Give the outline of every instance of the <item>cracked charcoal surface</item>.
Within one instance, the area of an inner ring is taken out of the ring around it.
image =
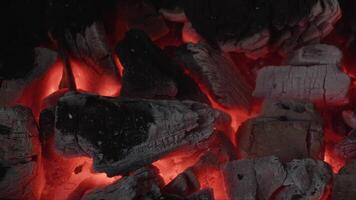
[[[187,148],[193,147],[198,143],[208,139],[213,133],[215,128],[226,127],[230,120],[228,116],[211,108],[207,105],[191,101],[182,101],[154,100],[115,98],[102,97],[94,95],[75,93],[69,93],[60,99],[55,111],[56,119],[55,140],[56,150],[64,156],[91,156],[94,160],[94,167],[97,172],[105,172],[110,176],[127,173],[153,162],[162,156],[183,146]]]
[[[86,139],[93,144],[104,154],[104,159],[116,161],[123,158],[130,149],[132,147],[147,141],[148,124],[153,122],[152,115],[146,111],[149,109],[144,107],[148,105],[142,105],[142,108],[134,104],[127,103],[119,106],[107,101],[95,98],[88,98],[86,104],[79,108],[67,106],[65,102],[59,103],[57,113],[59,113],[57,124],[57,128],[61,128],[64,132],[72,132]]]

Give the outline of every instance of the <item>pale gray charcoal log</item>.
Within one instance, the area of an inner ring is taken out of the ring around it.
[[[34,200],[39,199],[40,183],[41,179],[40,175],[41,155],[41,145],[39,140],[39,136],[36,123],[30,109],[18,106],[19,107],[0,107],[0,141],[1,145],[0,150],[0,199],[16,199],[20,200],[23,199]]]
[[[14,105],[21,96],[25,88],[31,83],[36,80],[40,79],[55,62],[57,59],[57,53],[49,49],[43,48],[35,48],[34,53],[35,51],[35,61],[33,70],[24,78],[20,79],[8,80],[3,80],[0,85],[0,92],[1,96],[0,101],[0,106],[9,106]]]
[[[70,93],[60,99],[55,111],[55,139],[56,149],[62,154],[66,156],[91,156],[94,160],[94,167],[97,172],[105,172],[110,176],[126,173],[151,163],[166,154],[183,146],[186,148],[193,147],[200,142],[209,138],[217,127],[228,127],[230,120],[227,115],[213,109],[207,105],[191,101],[146,100],[140,99],[135,100],[127,99],[119,99],[102,97],[86,94]]]
[[[298,199],[309,200],[321,199],[330,186],[332,177],[332,172],[330,166],[326,163],[320,160],[305,159],[303,160],[294,160],[287,164],[286,168],[287,172],[287,177],[284,183],[284,187],[280,190],[276,196],[276,200],[282,200],[300,198]]]
[[[227,191],[228,196],[233,200],[255,200],[257,193],[257,184],[256,173],[254,169],[254,160],[238,160],[229,163],[225,166],[223,170],[225,186]]]
[[[256,200],[254,199],[266,200],[270,199],[273,193],[279,189],[283,184],[286,177],[287,176],[286,171],[280,161],[277,157],[272,156],[256,159],[252,159],[233,161],[229,163],[224,167],[223,171],[226,189],[231,200]]]
[[[334,181],[332,199],[335,200],[352,200],[356,199],[356,160],[353,160],[340,170],[338,174],[335,176]]]
[[[116,199],[124,200],[128,200],[145,199],[146,194],[149,197],[153,197],[153,199],[157,199],[161,196],[160,193],[160,187],[162,183],[162,179],[159,177],[157,169],[144,168],[137,170],[131,175],[125,177],[106,187],[94,190],[83,196],[82,200],[118,200]]]
[[[198,44],[188,44],[180,50],[177,54],[178,59],[182,62],[190,73],[200,81],[208,90],[211,96],[219,103],[223,106],[229,108],[238,108],[247,109],[250,107],[252,90],[251,86],[246,81],[237,68],[229,56],[213,48],[205,43],[200,43]]]
[[[284,166],[280,160],[274,156],[261,158],[233,161],[227,164],[223,170],[225,183],[229,197],[233,200],[239,199],[248,200],[256,200],[254,199],[266,200],[271,199],[273,195],[278,200],[291,200],[296,198],[306,200],[321,199],[326,191],[327,192],[331,182],[332,174],[331,168],[324,162],[310,159],[298,160],[294,160],[288,163]]]
[[[238,151],[241,157],[246,158],[251,158],[275,155],[284,162],[287,162],[296,159],[306,158],[323,159],[324,155],[324,138],[322,122],[320,117],[314,109],[312,104],[299,101],[285,100],[270,100],[265,102],[264,110],[260,116],[249,120],[243,123],[237,132],[237,137]]]
[[[65,37],[68,49],[74,57],[85,63],[89,66],[93,68],[96,73],[101,74],[109,74],[113,76],[119,77],[119,73],[112,54],[110,49],[108,43],[104,26],[101,22],[95,22],[90,25],[84,28],[82,32],[77,33],[73,33],[69,31],[65,32]]]
[[[268,66],[259,70],[256,81],[256,87],[253,93],[253,95],[257,97],[282,98],[291,98],[322,102],[326,104],[341,104],[348,101],[347,96],[351,81],[350,77],[346,73],[342,72],[338,65],[341,59],[340,53],[336,48],[325,45],[317,45],[315,46],[307,46],[297,51],[286,66]]]
[[[298,66],[322,65],[339,65],[341,62],[343,56],[342,53],[337,47],[329,45],[323,44],[317,44],[313,45],[308,45],[301,48],[293,52],[289,57],[287,62],[289,65]]]

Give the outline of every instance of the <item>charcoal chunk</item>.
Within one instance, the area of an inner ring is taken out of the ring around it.
[[[197,44],[189,44],[181,48],[181,50],[177,53],[177,57],[185,66],[194,78],[201,84],[205,86],[212,97],[223,106],[229,108],[236,108],[247,109],[250,107],[252,90],[251,86],[246,81],[228,55],[217,50],[205,43],[201,43]]]
[[[42,180],[40,176],[41,164],[41,147],[36,123],[30,109],[20,106],[15,107],[0,107],[0,133],[0,141],[2,145],[0,149],[0,199],[5,199],[10,197],[13,199],[38,199],[40,196],[40,184]]]
[[[182,146],[193,146],[200,142],[209,138],[213,133],[215,128],[226,126],[230,122],[228,116],[215,110],[204,104],[188,101],[149,100],[137,99],[139,100],[109,98],[86,94],[70,93],[60,99],[55,111],[55,139],[56,149],[65,156],[76,156],[80,155],[93,157],[94,161],[94,168],[99,172],[105,172],[111,176],[128,172],[150,163],[158,159],[162,156]]]
[[[356,198],[356,161],[354,160],[349,163],[343,168],[342,168],[336,176],[334,180],[333,191],[332,199],[335,200],[352,200]]]
[[[154,44],[144,32],[137,30],[132,30],[127,32],[125,38],[117,46],[116,51],[124,68],[124,72],[122,84],[121,96],[135,98],[161,98],[170,98],[198,100],[204,102],[208,102],[208,100],[204,98],[195,82],[188,77],[180,66],[176,63],[162,50]]]
[[[307,102],[291,100],[270,100],[265,102],[264,110],[261,115],[256,118],[244,122],[238,130],[237,135],[237,141],[240,155],[244,158],[251,158],[275,155],[285,163],[294,159],[310,158],[319,159],[323,159],[324,145],[323,127],[320,117],[315,111],[312,104]]]

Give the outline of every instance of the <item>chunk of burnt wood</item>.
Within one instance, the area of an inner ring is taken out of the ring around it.
[[[338,65],[341,58],[340,52],[335,48],[325,45],[318,45],[316,46],[308,46],[296,52],[294,56],[286,66],[271,66],[265,67],[258,71],[255,90],[254,90],[253,95],[257,97],[284,98],[291,98],[307,100],[317,102],[321,102],[325,104],[341,104],[347,102],[347,96],[351,81],[350,77],[341,70]]]
[[[71,93],[61,98],[56,108],[55,115],[55,141],[57,150],[66,156],[77,156],[81,155],[93,157],[95,170],[99,172],[105,172],[110,176],[125,173],[146,165],[158,159],[162,156],[178,148],[193,146],[202,141],[209,138],[213,133],[215,128],[222,124],[227,127],[230,120],[228,116],[211,108],[207,105],[191,101],[141,100],[107,98],[86,94]]]
[[[164,193],[179,195],[185,197],[193,193],[198,191],[200,187],[200,184],[197,177],[194,173],[193,171],[188,169],[184,171],[184,172],[180,174],[163,188],[162,191]]]
[[[127,32],[123,41],[119,42],[116,51],[124,68],[124,72],[121,92],[121,96],[128,97],[152,98],[156,96],[162,96],[175,97],[177,93],[177,86],[173,79],[165,73],[165,68],[169,68],[174,65],[168,57],[156,46],[153,43],[144,32],[137,30],[132,30]]]
[[[275,1],[262,1],[246,2],[241,0],[235,1],[231,0],[217,1],[201,1],[185,1],[184,6],[186,15],[193,25],[194,29],[207,40],[218,45],[225,51],[243,52],[252,57],[259,57],[266,54],[262,52],[268,52],[270,47],[276,48],[282,52],[287,52],[301,45],[319,41],[332,31],[334,25],[341,16],[341,11],[337,0],[314,0],[306,2],[302,0],[285,1],[281,0]]]
[[[309,200],[316,199],[322,199],[323,195],[327,195],[331,182],[332,176],[332,172],[330,166],[326,163],[320,160],[304,159],[306,160],[294,160],[287,164],[286,169],[288,174],[284,182],[284,186],[276,195],[276,200],[295,199],[305,199]]]
[[[132,30],[127,32],[124,40],[119,43],[116,49],[118,55],[124,68],[124,73],[122,83],[121,96],[135,98],[170,98],[200,100],[198,101],[209,102],[200,91],[195,82],[188,77],[177,63],[176,63],[158,47],[155,45],[145,33],[139,30]]]
[[[284,162],[296,159],[307,158],[322,159],[324,150],[323,128],[321,119],[320,118],[313,108],[312,104],[308,103],[287,101],[285,102],[281,100],[279,101],[267,101],[265,104],[265,110],[262,115],[244,122],[238,130],[237,133],[237,140],[239,154],[244,158],[251,158],[275,155]]]
[[[344,159],[348,159],[347,160],[356,158],[356,131],[354,130],[352,130],[348,136],[335,146],[335,152],[339,155],[343,157]]]
[[[257,199],[266,200],[271,198],[272,194],[280,188],[283,184],[287,174],[282,164],[277,157],[271,156],[273,157],[266,157],[257,159],[253,159],[233,161],[229,163],[224,167],[223,172],[224,176],[225,184],[229,197],[233,200],[252,200]]]
[[[252,90],[251,86],[246,81],[227,54],[221,52],[204,43],[197,44],[189,44],[181,48],[181,51],[177,55],[178,59],[185,65],[187,69],[198,82],[206,87],[214,99],[223,106],[229,108],[240,108],[247,109],[250,107]]]
[[[41,147],[36,123],[30,109],[18,106],[19,107],[0,107],[0,141],[1,145],[0,150],[0,199],[5,199],[11,197],[11,199],[39,199],[40,195],[40,181],[42,181],[39,175],[41,162]]]
[[[254,168],[254,160],[240,160],[234,161],[229,163],[225,166],[223,171],[225,184],[228,195],[232,200],[252,200],[256,199],[257,191],[257,185],[256,174]]]
[[[339,172],[334,179],[333,191],[332,198],[334,200],[351,200],[356,199],[356,160],[354,160],[349,163],[343,168]]]
[[[118,200],[116,199],[125,200],[145,199],[144,196],[153,197],[153,199],[158,199],[160,196],[160,188],[162,181],[158,174],[158,170],[149,168],[144,168],[137,170],[130,175],[119,180],[112,184],[108,186],[103,188],[97,189],[86,194],[81,200],[99,200],[97,199],[106,200]]]
[[[227,164],[223,170],[225,183],[229,197],[233,200],[235,199],[252,200],[256,199],[267,200],[273,197],[279,200],[292,199],[321,199],[328,190],[331,182],[332,174],[331,168],[324,162],[310,159],[298,160],[294,160],[288,163],[284,166],[280,160],[274,156],[261,158],[234,161]]]
[[[0,85],[0,92],[1,96],[0,101],[0,105],[4,106],[13,105],[15,104],[17,100],[21,97],[22,93],[26,87],[32,82],[41,78],[55,62],[57,59],[57,53],[51,50],[44,48],[35,48],[34,50],[35,54],[35,58],[34,63],[30,64],[35,67],[27,75],[20,79],[7,80],[3,80]]]
[[[134,0],[132,1],[121,1],[119,7],[119,11],[121,11],[121,15],[126,19],[127,23],[128,29],[138,29],[144,31],[152,40],[156,40],[164,36],[169,33],[169,29],[165,22],[163,18],[158,12],[158,10],[154,7],[150,1],[142,0]]]

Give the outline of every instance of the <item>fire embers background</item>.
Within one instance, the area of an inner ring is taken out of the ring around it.
[[[223,200],[268,199],[356,199],[356,183],[355,160],[356,156],[355,109],[354,31],[356,4],[351,0],[270,1],[216,0],[135,0],[131,1],[115,0],[104,1],[92,0],[44,0],[38,1],[14,0],[1,6],[1,21],[6,27],[5,36],[0,37],[0,123],[0,193],[0,199],[82,200],[107,199],[152,199],[202,200],[209,199]]]

